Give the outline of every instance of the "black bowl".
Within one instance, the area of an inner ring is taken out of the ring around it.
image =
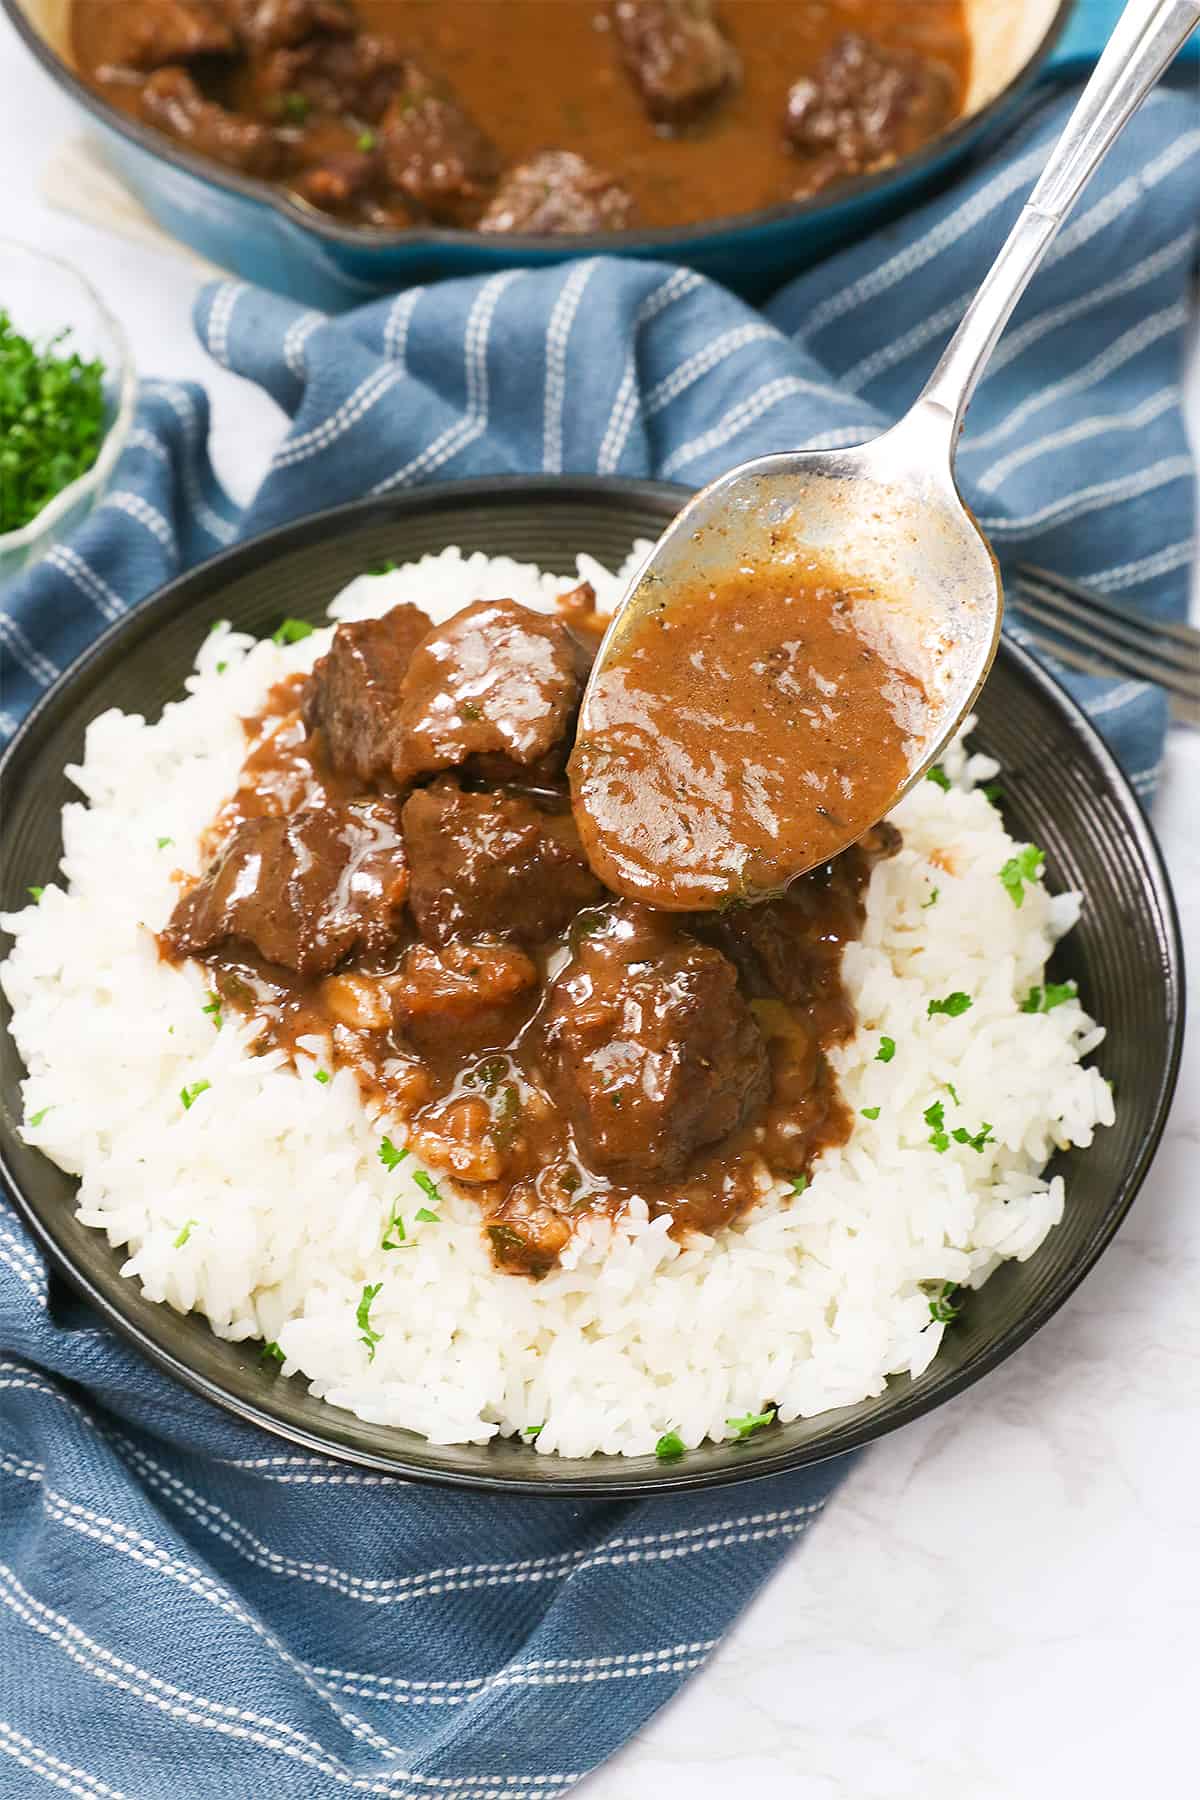
[[[73,1216],[74,1182],[19,1138],[21,1063],[6,1032],[0,1062],[0,1170],[35,1239],[102,1315],[152,1359],[198,1392],[294,1444],[395,1475],[481,1488],[558,1495],[633,1495],[736,1481],[809,1464],[863,1445],[956,1395],[1013,1352],[1060,1307],[1110,1241],[1146,1175],[1164,1124],[1176,1077],[1183,1027],[1182,955],[1173,897],[1154,837],[1128,784],[1089,723],[1067,695],[1021,649],[1004,642],[980,702],[977,744],[1002,761],[1006,814],[1016,836],[1044,846],[1050,883],[1086,892],[1084,918],[1056,955],[1055,974],[1076,978],[1087,1007],[1109,1027],[1098,1064],[1116,1086],[1118,1122],[1089,1148],[1055,1158],[1069,1188],[1066,1219],[1030,1261],[1005,1264],[967,1303],[932,1366],[919,1379],[894,1378],[880,1398],[762,1432],[743,1446],[708,1445],[669,1465],[646,1458],[551,1459],[515,1442],[441,1448],[400,1429],[370,1425],[309,1396],[300,1378],[283,1379],[263,1368],[255,1348],[217,1340],[201,1318],[151,1303],[118,1270],[123,1257]],[[549,478],[467,482],[333,509],[222,554],[169,586],[112,628],[50,691],[23,726],[0,766],[0,908],[13,909],[58,865],[61,807],[72,792],[61,771],[81,754],[85,723],[111,705],[153,715],[179,692],[199,641],[217,614],[260,636],[291,614],[317,619],[340,586],[384,556],[407,561],[453,542],[570,574],[581,549],[615,567],[637,537],[655,537],[678,508],[684,490],[648,483]]]

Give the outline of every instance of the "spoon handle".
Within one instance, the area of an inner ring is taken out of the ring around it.
[[[941,413],[949,426],[952,458],[962,420],[981,374],[1011,314],[1075,200],[1119,134],[1200,19],[1200,0],[1129,0],[1036,185],[914,407],[928,417],[930,407]]]

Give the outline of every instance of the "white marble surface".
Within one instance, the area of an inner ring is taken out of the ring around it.
[[[590,1800],[649,1800],[673,1789],[698,1800],[726,1800],[735,1789],[765,1800],[901,1800],[943,1792],[964,1800],[1005,1800],[1038,1792],[1100,1800],[1125,1800],[1130,1791],[1190,1792],[1195,1784],[1196,1620],[1200,1597],[1200,1040],[1193,1029],[1171,1125],[1147,1185],[1125,1229],[1083,1288],[1029,1346],[956,1403],[879,1445],[863,1459],[805,1546],[793,1554],[704,1670],[622,1754],[584,1785]],[[239,497],[250,492],[282,428],[273,404],[209,362],[192,340],[188,316],[196,277],[181,259],[132,245],[48,208],[36,188],[39,159],[74,128],[74,114],[22,53],[6,22],[0,19],[0,167],[6,180],[3,231],[84,264],[132,331],[143,370],[204,380],[214,401],[214,454],[222,477]],[[1200,733],[1172,733],[1156,821],[1172,868],[1193,965],[1200,966]],[[1194,438],[1200,443],[1200,339],[1195,332],[1188,380]]]

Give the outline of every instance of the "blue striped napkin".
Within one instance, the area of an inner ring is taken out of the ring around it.
[[[756,1588],[820,1511],[844,1464],[708,1495],[627,1504],[496,1501],[405,1486],[289,1451],[178,1390],[123,1347],[56,1284],[0,1202],[0,1793],[25,1796],[47,1785],[100,1800],[224,1800],[359,1792],[417,1800],[553,1800],[633,1733],[703,1661]],[[196,323],[215,359],[266,387],[293,420],[256,499],[240,519],[214,482],[205,456],[206,407],[197,389],[149,381],[113,491],[83,531],[3,595],[0,616],[7,728],[108,621],[195,558],[321,505],[441,478],[535,469],[657,474],[697,484],[756,451],[856,442],[896,416],[918,387],[1035,175],[1065,112],[1061,98],[1033,110],[993,159],[933,205],[790,284],[761,315],[685,270],[601,259],[415,290],[335,320],[231,283],[204,292]],[[1182,616],[1191,554],[1193,483],[1179,407],[1181,339],[1198,226],[1200,103],[1193,92],[1155,94],[1067,227],[1003,342],[977,398],[960,462],[965,490],[1003,557],[1049,564],[1135,608]],[[1166,709],[1152,687],[1069,678],[1146,797],[1161,754]]]

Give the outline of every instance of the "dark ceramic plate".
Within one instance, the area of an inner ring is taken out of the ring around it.
[[[72,1215],[74,1183],[18,1136],[20,1062],[6,1033],[0,1048],[0,1169],[31,1231],[60,1269],[115,1328],[192,1389],[297,1445],[397,1475],[485,1488],[565,1495],[626,1495],[735,1481],[815,1462],[861,1445],[939,1405],[997,1365],[1046,1321],[1088,1271],[1118,1228],[1145,1176],[1162,1130],[1176,1075],[1183,1025],[1181,950],[1173,898],[1157,846],[1130,788],[1089,724],[1067,696],[1018,649],[1004,643],[981,700],[977,742],[1004,764],[1005,807],[1016,836],[1045,846],[1050,882],[1086,892],[1085,917],[1056,957],[1055,974],[1077,978],[1085,1003],[1109,1028],[1098,1059],[1117,1092],[1117,1122],[1089,1149],[1055,1159],[1068,1184],[1067,1218],[1030,1262],[1005,1264],[968,1302],[934,1363],[919,1379],[895,1378],[880,1398],[761,1433],[743,1447],[711,1444],[668,1466],[646,1458],[543,1459],[519,1443],[440,1448],[402,1430],[366,1424],[309,1396],[300,1378],[283,1379],[265,1370],[254,1347],[223,1343],[200,1320],[148,1302],[118,1271],[122,1256]],[[58,865],[60,808],[71,792],[61,770],[80,756],[85,723],[111,705],[152,715],[179,692],[198,642],[216,615],[258,635],[270,632],[286,614],[321,619],[325,605],[350,578],[385,557],[406,561],[449,544],[530,560],[567,575],[581,549],[615,566],[637,536],[656,536],[681,502],[683,491],[657,485],[574,479],[470,482],[336,509],[219,556],[168,587],[110,630],[58,683],[27,721],[0,766],[0,907],[12,909]]]

